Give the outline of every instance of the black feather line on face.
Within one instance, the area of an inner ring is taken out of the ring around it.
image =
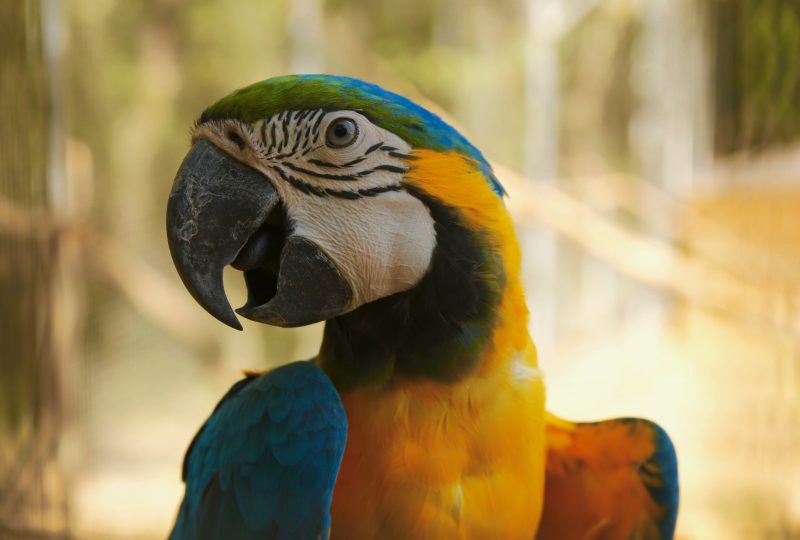
[[[288,114],[284,113],[281,122],[281,127],[283,136],[280,148],[283,150],[287,148],[290,139],[289,132],[289,123]]]
[[[324,116],[324,111],[319,109],[319,113],[313,125],[313,130],[312,132],[315,138],[318,136],[319,132],[320,125]]]
[[[344,166],[337,164],[313,158],[308,160],[308,162],[315,165],[319,167],[330,168],[338,169]]]
[[[340,391],[364,385],[384,385],[394,376],[420,377],[443,382],[454,382],[474,370],[493,333],[496,311],[505,282],[502,259],[491,247],[488,237],[467,228],[462,222],[458,211],[407,185],[405,189],[425,203],[434,219],[437,241],[429,271],[414,288],[370,303],[326,323],[320,355],[320,363]]]
[[[403,174],[407,172],[407,168],[389,164],[381,164],[365,170],[355,172],[351,174],[341,174],[323,173],[305,168],[288,161],[283,161],[282,165],[290,169],[295,172],[322,179],[342,181],[355,181],[362,178],[367,177],[379,171],[385,171]]]
[[[355,200],[364,197],[374,197],[387,192],[400,191],[404,189],[400,183],[370,188],[364,188],[353,191],[324,188],[306,182],[292,175],[279,166],[271,167],[277,172],[280,179],[284,181],[296,189],[307,195],[312,195],[320,197],[331,196],[342,199]]]
[[[377,150],[383,146],[383,142],[378,142],[367,149],[364,154],[365,156]]]
[[[267,138],[267,121],[263,121],[261,125],[260,136],[261,134],[261,140],[263,144],[266,144]]]
[[[270,152],[277,149],[276,145],[277,139],[277,131],[276,122],[270,120],[270,142],[267,151]]]

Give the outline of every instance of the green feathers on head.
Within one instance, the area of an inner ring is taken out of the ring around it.
[[[221,99],[203,112],[198,123],[223,119],[236,119],[249,124],[285,111],[322,109],[331,111],[340,110],[352,110],[360,112],[376,125],[399,136],[414,148],[425,148],[437,151],[456,151],[479,162],[494,190],[501,195],[505,193],[482,154],[457,131],[436,115],[405,98],[372,84],[348,77],[325,75],[290,75],[273,78],[244,87]]]

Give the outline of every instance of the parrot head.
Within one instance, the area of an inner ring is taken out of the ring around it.
[[[502,200],[503,190],[481,153],[442,119],[405,98],[357,79],[324,75],[274,77],[233,92],[204,111],[193,129],[192,146],[177,173],[167,207],[167,228],[170,251],[181,278],[195,299],[216,318],[235,328],[242,329],[224,293],[222,274],[228,264],[243,272],[248,294],[247,303],[235,311],[248,319],[290,328],[360,312],[363,324],[394,311],[387,325],[407,324],[412,309],[426,315],[414,318],[421,332],[435,326],[472,335],[470,329],[497,301],[511,261],[500,252],[517,250],[510,225]],[[383,305],[379,313],[362,308]]]

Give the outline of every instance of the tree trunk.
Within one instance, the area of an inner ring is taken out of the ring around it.
[[[66,536],[66,497],[58,457],[62,417],[62,398],[57,350],[54,341],[53,281],[57,266],[59,232],[51,226],[50,211],[53,193],[51,164],[55,139],[52,132],[54,103],[43,4],[38,0],[0,1],[0,118],[0,281],[0,449],[0,538],[46,538]]]

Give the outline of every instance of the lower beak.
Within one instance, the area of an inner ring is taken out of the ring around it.
[[[245,272],[249,301],[237,313],[254,320],[280,326],[299,326],[327,319],[347,311],[352,298],[352,291],[331,259],[310,240],[288,233],[285,220],[275,227],[275,215],[283,212],[279,195],[267,177],[232,157],[207,141],[199,140],[185,158],[176,176],[167,206],[167,237],[173,261],[184,284],[197,302],[216,318],[233,328],[243,329],[225,295],[222,278],[224,267],[230,264]]]

